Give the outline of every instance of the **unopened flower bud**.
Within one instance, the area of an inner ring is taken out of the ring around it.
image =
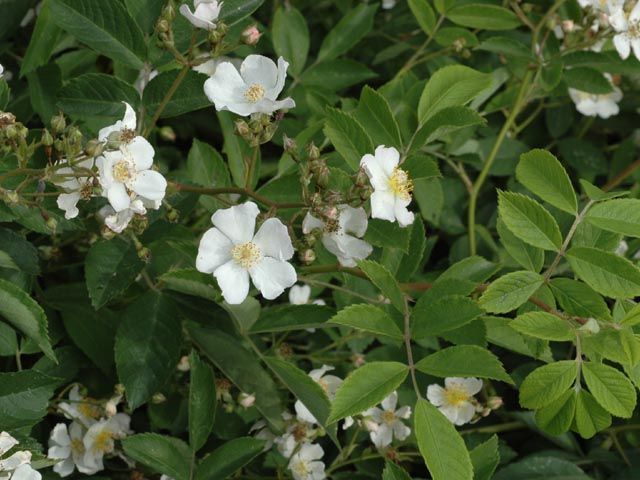
[[[49,217],[45,222],[46,225],[49,230],[55,233],[55,232],[57,228],[57,221],[55,218]]]
[[[117,413],[117,403],[115,403],[112,398],[111,400],[107,401],[104,408],[105,409],[105,413],[107,417],[112,417],[116,415]]]
[[[105,225],[104,224],[101,228],[100,233],[102,238],[106,240],[110,240],[116,237],[117,233],[113,231]]]
[[[235,127],[235,133],[243,138],[248,138],[251,134],[252,133],[248,123],[244,120],[240,119],[237,119],[234,125]]]
[[[3,193],[3,198],[7,203],[11,204],[15,204],[19,203],[20,198],[18,193],[16,191],[12,190],[4,190]]]
[[[570,33],[574,31],[575,27],[573,20],[566,20],[562,21],[562,30],[567,33]]]
[[[300,261],[306,264],[310,264],[314,262],[316,259],[316,255],[314,250],[312,249],[307,249],[299,253],[299,255]]]
[[[330,175],[330,171],[326,164],[323,164],[318,170],[316,174],[316,183],[321,187],[326,187],[329,185]]]
[[[163,394],[159,392],[153,395],[151,401],[152,399],[152,403],[157,404],[161,404],[165,402],[166,402],[166,396]]]
[[[284,358],[288,358],[292,356],[293,352],[292,348],[291,347],[288,343],[284,342],[283,341],[278,348],[278,352],[280,356]]]
[[[309,160],[312,161],[317,160],[320,156],[320,151],[316,145],[313,142],[308,146],[307,151]]]
[[[15,124],[8,124],[4,129],[4,134],[8,140],[14,140],[18,138],[19,132],[18,134],[18,129]]]
[[[66,121],[63,115],[56,115],[51,118],[51,125],[54,132],[59,132],[63,131],[66,127]]]
[[[247,45],[256,45],[260,39],[261,35],[256,25],[253,25],[246,28],[242,33],[241,37],[243,42]]]
[[[125,387],[123,384],[119,383],[120,384],[116,384],[114,388],[114,392],[118,395],[123,395],[125,392]]]
[[[249,408],[253,406],[255,402],[256,398],[254,394],[249,395],[249,394],[244,393],[240,393],[238,397],[238,402],[241,406],[245,408]]]
[[[600,332],[600,327],[598,321],[594,318],[589,318],[585,324],[581,327],[580,326],[580,330],[585,331],[592,334],[596,334]]]
[[[173,208],[167,208],[166,217],[167,221],[168,221],[172,223],[177,223],[180,217],[180,215],[179,211]]]
[[[85,145],[84,152],[90,157],[95,157],[99,156],[103,153],[105,146],[103,143],[96,139],[92,139]]]
[[[175,10],[172,4],[170,3],[169,3],[163,8],[162,13],[162,17],[168,21],[169,22],[173,21],[174,20],[176,15]]]
[[[164,126],[159,129],[159,134],[161,138],[162,139],[166,141],[173,142],[175,142],[177,137],[175,131],[169,126]]]
[[[502,398],[498,396],[492,396],[488,398],[486,406],[491,410],[496,410],[500,408],[503,404],[504,402]]]
[[[190,364],[188,356],[182,356],[176,368],[180,371],[183,372],[188,372],[190,369]]]
[[[166,33],[170,31],[170,25],[169,23],[166,19],[160,18],[156,24],[156,31],[161,34]]]
[[[296,155],[297,153],[297,145],[294,139],[291,138],[286,135],[283,135],[283,142],[284,150],[288,153],[292,155]]]
[[[16,119],[15,115],[9,112],[4,112],[0,111],[0,128],[2,128],[15,123]]]
[[[365,356],[361,353],[356,353],[352,355],[351,360],[354,366],[357,368],[365,364],[366,363]]]
[[[143,246],[137,249],[137,253],[139,258],[146,263],[148,263],[149,262],[151,258],[151,254],[150,250],[146,247]]]
[[[44,129],[42,135],[42,140],[41,140],[43,145],[49,147],[53,145],[54,141],[54,140],[50,132],[46,129]]]
[[[67,134],[69,141],[73,144],[80,144],[83,138],[83,135],[79,128],[72,126],[73,127],[69,127],[68,134]]]

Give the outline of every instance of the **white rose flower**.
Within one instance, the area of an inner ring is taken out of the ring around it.
[[[291,458],[288,467],[292,474],[295,480],[322,480],[326,478],[325,469],[325,464],[319,460],[325,455],[323,450],[319,445],[315,444],[305,443],[300,448]]]
[[[468,378],[450,377],[445,379],[445,387],[435,384],[430,385],[427,390],[427,399],[443,413],[454,425],[461,426],[471,421],[476,413],[476,406],[477,402],[473,396],[482,390],[483,381],[476,378]]]
[[[204,83],[204,91],[217,110],[227,110],[242,116],[247,116],[254,113],[261,113],[270,114],[281,109],[289,109],[295,107],[295,102],[289,97],[279,101],[277,99],[284,87],[287,69],[289,64],[280,56],[277,66],[271,59],[260,55],[248,55],[238,69],[230,62],[223,62],[216,66],[215,73]]]
[[[273,300],[296,282],[297,276],[294,267],[286,261],[293,257],[294,250],[287,229],[278,218],[268,218],[254,235],[256,218],[259,213],[257,205],[251,201],[246,203],[217,211],[211,217],[214,228],[209,229],[201,239],[196,260],[196,268],[201,272],[213,274],[216,278],[226,302],[230,304],[241,304],[249,293],[249,277],[265,299]]]
[[[391,444],[394,437],[401,441],[405,440],[411,433],[411,429],[402,422],[402,419],[408,419],[411,415],[411,408],[408,406],[404,406],[396,410],[398,397],[397,392],[393,392],[381,402],[382,409],[374,407],[366,411],[362,414],[367,420],[366,425],[370,432],[370,438],[374,445],[379,449],[385,448]]]
[[[393,147],[378,146],[375,151],[375,155],[367,154],[362,157],[360,164],[369,178],[374,191],[371,197],[371,203],[372,217],[387,220],[393,222],[397,220],[401,227],[405,227],[413,223],[415,215],[406,208],[411,203],[413,184],[406,171],[398,167],[400,155],[397,149]]]
[[[284,434],[275,438],[273,442],[277,445],[277,449],[282,456],[286,458],[290,458],[298,445],[310,442],[317,434],[317,430],[313,428],[313,424],[298,420],[286,410],[282,415],[287,427]]]
[[[632,49],[636,58],[640,59],[640,2],[637,2],[630,12],[626,12],[622,7],[616,8],[614,12],[609,16],[609,22],[616,34],[613,38],[613,43],[621,58],[626,60],[629,56]]]
[[[78,385],[75,385],[70,389],[68,397],[71,402],[62,402],[58,405],[58,409],[69,419],[78,421],[87,428],[91,426],[100,417],[102,413],[100,408],[93,399],[85,397],[80,394]]]
[[[160,208],[162,201],[152,201],[142,197],[135,196],[132,200],[130,206],[126,209],[119,212],[116,212],[111,205],[106,205],[99,210],[98,216],[110,230],[116,233],[122,233],[127,227],[136,214],[141,215],[145,215],[148,209],[156,210]]]
[[[303,221],[302,228],[305,235],[318,228],[323,232],[322,237],[322,242],[325,248],[337,257],[340,264],[349,267],[356,267],[356,260],[361,260],[369,256],[372,251],[372,246],[359,238],[365,235],[368,226],[367,215],[363,207],[356,208],[346,205],[338,205],[338,216],[337,221],[325,222],[313,216],[308,212]]]
[[[216,0],[194,0],[194,12],[185,4],[181,4],[179,11],[194,27],[211,31],[216,29],[216,25],[215,21],[218,19],[223,3]]]
[[[94,159],[88,159],[80,162],[74,168],[70,167],[63,167],[56,170],[56,175],[62,178],[53,182],[65,191],[57,197],[57,204],[59,208],[65,212],[65,219],[71,219],[76,218],[79,213],[77,205],[81,198],[88,198],[91,194],[93,183],[92,177],[82,177],[70,176],[79,174],[78,168],[89,170],[94,168]],[[68,163],[66,159],[61,163]]]
[[[311,370],[308,375],[311,378],[320,385],[330,401],[334,399],[337,390],[344,380],[334,375],[327,375],[326,372],[334,370],[333,366],[324,365],[320,368]],[[313,424],[318,423],[317,419],[311,413],[303,403],[299,400],[297,400],[294,406],[297,418],[302,421]]]
[[[571,98],[576,105],[576,109],[582,114],[586,116],[598,116],[605,119],[610,117],[619,113],[619,107],[617,103],[622,99],[623,95],[620,89],[612,84],[613,90],[607,94],[594,94],[569,88],[569,94]],[[604,74],[611,83],[612,79],[609,74]]]
[[[8,451],[12,448],[19,443],[19,442],[6,431],[2,431],[0,434],[0,456],[4,455]]]
[[[21,465],[14,470],[9,478],[13,480],[42,480],[42,475],[38,471],[32,468],[30,464],[26,463]]]
[[[76,467],[82,473],[90,475],[95,474],[98,470],[94,468],[88,468],[83,464],[85,451],[83,440],[86,430],[80,423],[74,421],[69,425],[68,430],[66,424],[60,423],[55,426],[50,435],[47,457],[51,459],[61,460],[52,469],[62,477],[66,477],[73,473]]]
[[[89,469],[104,470],[103,459],[105,454],[113,453],[114,447],[114,440],[124,438],[129,432],[130,418],[127,414],[119,413],[108,419],[103,419],[93,424],[88,430],[83,440],[85,451],[82,463]]]
[[[98,167],[104,196],[108,198],[109,202],[116,212],[129,208],[134,197],[138,195],[152,201],[160,201],[164,198],[167,183],[162,174],[151,169],[155,152],[150,143],[145,138],[136,135],[136,114],[129,104],[125,103],[126,111],[123,120],[113,125],[99,130],[99,140],[106,141],[116,132],[121,143],[119,149],[115,151],[105,151],[103,156],[97,158],[96,163]]]

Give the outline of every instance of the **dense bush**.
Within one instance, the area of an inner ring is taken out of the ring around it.
[[[405,480],[631,479],[640,477],[636,400],[640,377],[640,306],[640,202],[637,122],[640,69],[640,2],[617,0],[496,1],[492,0],[296,0],[43,0],[0,0],[0,387],[0,478],[192,479]]]

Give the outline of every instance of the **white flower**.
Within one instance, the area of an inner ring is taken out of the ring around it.
[[[297,279],[296,271],[288,261],[293,255],[294,251],[287,229],[278,218],[268,218],[254,235],[256,218],[259,213],[257,205],[251,201],[246,203],[217,211],[211,217],[214,228],[209,229],[201,239],[196,260],[196,268],[203,273],[213,273],[217,280],[225,300],[230,304],[241,304],[247,296],[249,289],[249,277],[265,299],[273,300],[295,283]]]
[[[88,397],[85,397],[80,394],[78,385],[75,385],[70,389],[68,397],[70,402],[61,402],[58,406],[59,410],[69,419],[76,420],[88,428],[100,417],[102,412],[96,401]]]
[[[149,200],[143,197],[134,196],[131,201],[130,207],[117,213],[111,205],[106,205],[98,211],[98,216],[108,228],[116,233],[122,233],[127,227],[136,214],[141,215],[145,215],[148,209],[156,210],[160,208],[162,202]]]
[[[451,377],[445,379],[445,389],[436,384],[430,385],[427,390],[427,399],[442,412],[452,423],[458,426],[464,425],[472,420],[476,412],[476,407],[477,401],[473,396],[479,392],[482,388],[482,380],[475,378],[467,378]]]
[[[311,286],[304,284],[302,285],[294,285],[290,288],[289,293],[289,302],[294,305],[305,305],[311,303],[317,305],[326,305],[325,301],[321,299],[316,299],[310,302],[311,290]]]
[[[186,4],[181,4],[179,11],[191,24],[198,28],[201,28],[207,30],[213,30],[217,27],[215,21],[218,19],[223,3],[216,0],[194,0],[194,12],[192,12]]]
[[[613,39],[613,43],[621,58],[626,60],[629,56],[632,49],[636,58],[640,59],[640,2],[637,2],[631,11],[627,12],[621,7],[617,8],[609,17],[609,22],[616,33]]]
[[[152,80],[159,74],[158,70],[153,69],[149,65],[145,64],[145,66],[140,71],[138,77],[134,83],[134,87],[142,97],[145,88],[149,83]]]
[[[598,116],[605,119],[610,117],[619,113],[619,107],[617,103],[621,100],[623,96],[621,90],[612,84],[612,91],[607,94],[594,94],[569,88],[569,94],[571,98],[576,105],[576,109],[582,114],[586,116]],[[605,74],[605,75],[611,83],[611,75]]]
[[[305,443],[300,448],[291,458],[288,467],[292,474],[295,480],[322,480],[326,478],[324,463],[320,461],[324,454],[323,448],[316,444]]]
[[[123,438],[130,433],[129,426],[130,422],[130,418],[127,414],[119,413],[108,419],[103,419],[93,424],[88,430],[83,440],[85,451],[82,463],[89,469],[103,470],[103,458],[105,454],[113,453],[114,448],[114,440]]]
[[[0,78],[2,78],[4,70],[4,66],[3,68],[2,64],[0,64]]]
[[[60,180],[54,181],[54,184],[62,188],[66,192],[59,195],[57,199],[57,204],[59,208],[65,212],[65,219],[71,219],[76,218],[79,213],[77,204],[81,198],[90,198],[93,184],[92,176],[83,177],[73,176],[80,174],[80,169],[91,170],[94,166],[94,159],[88,159],[80,162],[73,168],[69,166],[60,168],[56,170],[56,176],[60,176]],[[66,159],[60,163],[68,163]]]
[[[317,430],[313,428],[313,425],[307,422],[297,420],[288,412],[283,412],[282,416],[286,423],[287,427],[284,434],[275,438],[274,441],[280,454],[286,458],[290,458],[294,452],[297,446],[311,441],[317,433]]]
[[[311,370],[308,375],[317,383],[320,385],[330,401],[334,399],[336,391],[343,381],[342,379],[334,375],[327,375],[326,372],[334,370],[333,366],[324,365],[320,368]],[[294,406],[296,413],[296,415],[299,420],[313,424],[318,423],[317,420],[300,400],[297,400]]]
[[[267,451],[271,449],[275,442],[276,437],[271,431],[268,427],[265,420],[259,420],[250,428],[249,433],[256,432],[253,436],[258,439],[265,441],[265,446],[263,447],[263,451]]]
[[[289,109],[295,107],[295,102],[289,97],[278,102],[277,98],[284,88],[287,68],[289,64],[280,56],[277,66],[271,59],[260,55],[249,55],[244,60],[238,70],[231,62],[224,62],[218,65],[213,75],[204,83],[204,91],[217,110],[227,110],[242,116],[247,116],[253,113],[261,113],[270,114],[281,109]]]
[[[411,433],[411,429],[402,423],[402,419],[408,419],[411,415],[411,408],[407,405],[396,410],[398,397],[397,392],[393,392],[381,402],[382,409],[374,407],[362,413],[364,417],[369,417],[366,425],[370,432],[370,439],[379,450],[390,445],[394,437],[401,441],[405,440]]]
[[[32,454],[28,451],[17,451],[8,457],[0,460],[0,478],[6,479],[10,478],[14,480],[41,480],[41,474],[32,468],[30,464]],[[0,457],[1,457],[7,452],[19,443],[15,438],[11,436],[8,432],[2,431],[0,434]]]
[[[90,475],[96,473],[99,469],[86,467],[83,462],[85,451],[83,440],[86,430],[79,422],[72,422],[67,429],[66,424],[61,423],[56,425],[50,434],[47,458],[61,460],[52,469],[62,477],[66,477],[72,473],[76,467],[82,473]]]
[[[407,172],[398,167],[400,156],[398,150],[393,147],[378,146],[375,151],[375,155],[367,154],[362,157],[360,164],[368,176],[374,191],[371,197],[371,203],[372,217],[387,220],[392,222],[397,220],[401,227],[406,227],[414,222],[414,214],[405,208],[410,204],[412,199],[411,195],[413,184]]]
[[[99,133],[99,140],[104,141],[111,140],[114,135],[121,142],[118,151],[106,151],[96,161],[99,171],[103,194],[117,213],[128,208],[137,194],[151,201],[160,201],[164,198],[167,182],[161,174],[151,169],[155,152],[152,146],[144,137],[136,135],[136,114],[129,104],[125,103],[126,107],[125,115],[122,121],[117,121],[114,125],[101,129]]]
[[[628,243],[624,240],[621,240],[614,252],[617,255],[621,256],[625,256],[629,249]]]
[[[322,230],[322,242],[325,248],[337,257],[341,265],[349,267],[356,267],[356,260],[361,260],[369,256],[372,251],[371,245],[360,239],[366,232],[368,224],[366,211],[361,207],[357,209],[347,205],[338,205],[338,218],[334,221],[325,222],[313,216],[308,212],[303,221],[302,228],[305,235],[316,229]]]
[[[396,0],[382,0],[382,9],[388,10],[394,8],[397,2]]]
[[[8,451],[12,448],[19,443],[19,442],[6,431],[2,431],[0,434],[0,456],[4,455]]]

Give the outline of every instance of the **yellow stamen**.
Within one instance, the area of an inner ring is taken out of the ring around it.
[[[246,100],[251,103],[256,103],[262,99],[265,95],[265,91],[262,85],[255,83],[248,88],[244,94]]]
[[[124,183],[132,179],[134,175],[134,170],[130,164],[126,160],[122,160],[117,162],[113,167],[112,172],[114,179],[120,183]]]
[[[461,388],[457,387],[450,387],[445,389],[445,393],[444,395],[448,404],[455,406],[459,406],[460,405],[468,400],[470,396],[467,391]]]
[[[384,423],[388,425],[394,422],[396,419],[395,413],[392,411],[384,411],[381,416],[382,419]]]
[[[389,187],[395,194],[397,196],[404,200],[409,200],[411,197],[411,193],[413,189],[413,183],[406,171],[405,171],[397,167],[395,167],[389,179]]]
[[[243,244],[238,244],[233,247],[231,251],[231,256],[238,264],[247,269],[251,268],[257,264],[262,257],[261,252],[258,246],[251,242],[248,242]]]
[[[113,449],[112,432],[108,430],[104,430],[97,434],[95,439],[93,449],[95,452],[110,453]]]

